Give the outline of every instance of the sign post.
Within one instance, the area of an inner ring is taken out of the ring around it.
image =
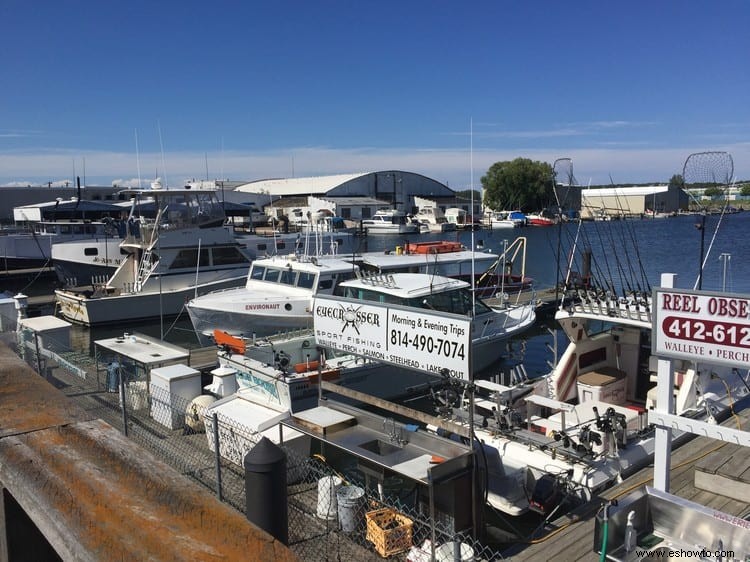
[[[682,427],[680,418],[673,416],[673,396],[674,374],[671,358],[681,359],[708,364],[720,364],[740,368],[746,367],[750,360],[750,296],[674,289],[676,276],[672,274],[662,274],[660,288],[654,289],[653,298],[652,354],[658,357],[657,389],[657,401],[655,410],[649,413],[649,420],[656,424],[654,463],[654,487],[668,493],[672,427],[685,431],[696,432],[700,422],[691,421],[690,427]],[[707,432],[709,428],[704,427],[702,431]]]

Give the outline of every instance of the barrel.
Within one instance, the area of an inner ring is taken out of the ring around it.
[[[336,494],[338,509],[338,516],[340,525],[343,532],[352,533],[359,530],[362,522],[365,505],[365,497],[363,488],[355,486],[342,486],[337,489]]]

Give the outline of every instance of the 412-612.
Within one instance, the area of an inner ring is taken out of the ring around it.
[[[669,316],[662,321],[662,328],[664,332],[673,338],[720,345],[750,348],[750,326],[743,324],[738,324],[729,322],[691,319]]]

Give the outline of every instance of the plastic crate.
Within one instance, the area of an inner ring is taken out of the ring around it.
[[[395,510],[387,508],[366,512],[366,539],[374,545],[376,551],[383,557],[388,557],[392,555],[409,549],[412,545],[412,531],[413,521]]]

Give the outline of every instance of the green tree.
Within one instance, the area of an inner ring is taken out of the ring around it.
[[[684,189],[685,187],[685,182],[683,177],[679,174],[674,174],[671,178],[669,182],[669,187],[677,186],[680,188]]]
[[[546,162],[534,161],[524,158],[517,158],[512,161],[495,162],[480,180],[484,189],[484,205],[495,210],[512,209],[520,209],[524,211],[536,211],[555,203],[552,176],[552,166]]]
[[[750,183],[747,183],[742,186],[740,190],[740,195],[745,196],[750,196]]]
[[[707,187],[704,191],[704,196],[710,197],[712,198],[721,196],[724,194],[724,190],[722,188],[715,186],[710,186],[712,187]]]

